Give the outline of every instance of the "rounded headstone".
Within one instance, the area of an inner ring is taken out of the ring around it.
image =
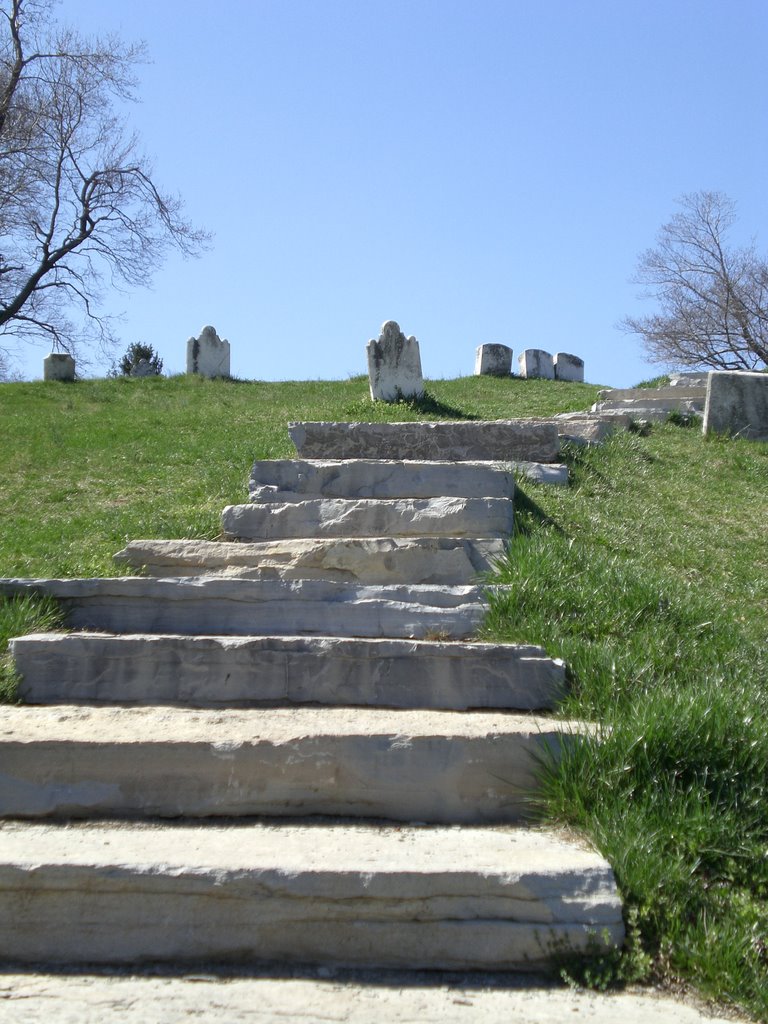
[[[557,380],[577,382],[584,382],[584,362],[580,357],[566,353],[556,353],[553,360],[555,377]]]
[[[145,358],[141,358],[132,369],[131,374],[132,377],[148,377],[154,375],[154,370],[149,360]]]
[[[475,375],[509,376],[511,372],[513,353],[512,349],[502,344],[485,344],[476,348]]]
[[[396,321],[387,321],[382,326],[379,339],[369,341],[367,346],[370,392],[372,400],[396,401],[401,398],[418,398],[423,394],[424,389],[418,341],[413,336],[406,338]]]
[[[73,357],[65,353],[50,353],[44,360],[44,381],[74,381],[75,377],[75,361]]]
[[[202,328],[199,338],[190,338],[187,344],[187,362],[186,373],[191,374],[196,374],[210,378],[230,376],[230,345],[228,341],[220,339],[214,327],[209,325]]]
[[[520,375],[525,378],[534,378],[555,379],[553,356],[544,350],[533,349],[526,349],[518,358]]]

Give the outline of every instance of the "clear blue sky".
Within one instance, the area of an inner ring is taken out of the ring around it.
[[[646,309],[630,280],[639,254],[673,212],[679,194],[702,189],[722,190],[738,201],[741,230],[768,250],[768,3],[759,0],[374,0],[63,0],[59,18],[86,31],[146,40],[153,63],[140,69],[140,104],[130,112],[162,185],[183,194],[190,219],[214,233],[213,248],[196,262],[170,258],[150,291],[108,296],[108,311],[126,310],[121,351],[133,340],[153,344],[170,372],[183,372],[187,339],[209,322],[232,343],[232,374],[257,379],[340,378],[365,371],[365,344],[388,318],[418,338],[426,377],[450,377],[472,373],[476,345],[488,342],[574,353],[585,359],[587,380],[623,387],[659,371],[644,361],[638,341],[615,328],[622,316]],[[24,353],[23,375],[40,377],[45,348]]]

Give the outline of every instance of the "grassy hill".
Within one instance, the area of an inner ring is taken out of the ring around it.
[[[633,945],[618,963],[592,965],[589,979],[598,984],[624,978],[683,978],[714,997],[731,1000],[768,1020],[768,653],[768,445],[700,436],[699,430],[666,424],[645,435],[623,432],[599,449],[569,451],[573,483],[566,491],[521,482],[514,537],[496,578],[512,586],[494,598],[484,633],[490,638],[538,642],[568,663],[572,687],[561,713],[596,720],[603,728],[602,741],[579,745],[548,781],[546,807],[531,809],[585,832],[614,865],[633,927]],[[216,537],[221,506],[246,499],[249,467],[254,459],[292,456],[285,423],[302,418],[351,420],[530,416],[589,407],[597,388],[556,382],[472,378],[428,382],[429,400],[421,407],[372,405],[365,380],[270,383],[179,378],[0,385],[0,429],[2,433],[0,576],[116,575],[110,556],[130,538]],[[7,601],[0,608],[0,639],[56,619],[55,608]]]

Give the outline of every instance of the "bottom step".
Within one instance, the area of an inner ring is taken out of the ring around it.
[[[546,966],[554,954],[615,947],[623,941],[621,907],[611,868],[599,855],[552,832],[525,829],[384,827],[373,825],[236,824],[228,827],[142,824],[35,825],[10,823],[0,830],[0,959],[19,962],[112,963],[151,961],[279,961],[365,966],[456,969],[523,969]]]

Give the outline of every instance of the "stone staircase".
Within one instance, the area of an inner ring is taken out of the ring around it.
[[[616,946],[623,940],[621,908],[610,866],[596,853],[561,833],[527,824],[542,759],[554,759],[589,726],[545,717],[564,690],[564,666],[536,646],[469,642],[484,615],[484,590],[475,577],[501,550],[510,528],[514,485],[508,462],[529,459],[544,435],[551,460],[557,456],[557,426],[506,429],[505,464],[475,430],[472,457],[464,463],[443,426],[409,424],[396,460],[370,458],[372,430],[360,424],[358,454],[343,455],[326,435],[323,459],[256,463],[251,481],[251,503],[223,511],[223,543],[134,541],[118,557],[153,572],[174,568],[174,577],[0,581],[0,593],[46,592],[60,599],[73,632],[19,637],[11,643],[25,705],[0,708],[0,959],[30,963],[254,961],[445,969],[527,969],[549,965],[554,953]]]
[[[665,421],[671,412],[686,415],[703,416],[706,399],[707,385],[696,378],[691,380],[682,379],[678,384],[653,388],[608,389],[598,392],[598,401],[592,407],[591,412],[602,417],[625,416],[636,420],[657,421]]]

